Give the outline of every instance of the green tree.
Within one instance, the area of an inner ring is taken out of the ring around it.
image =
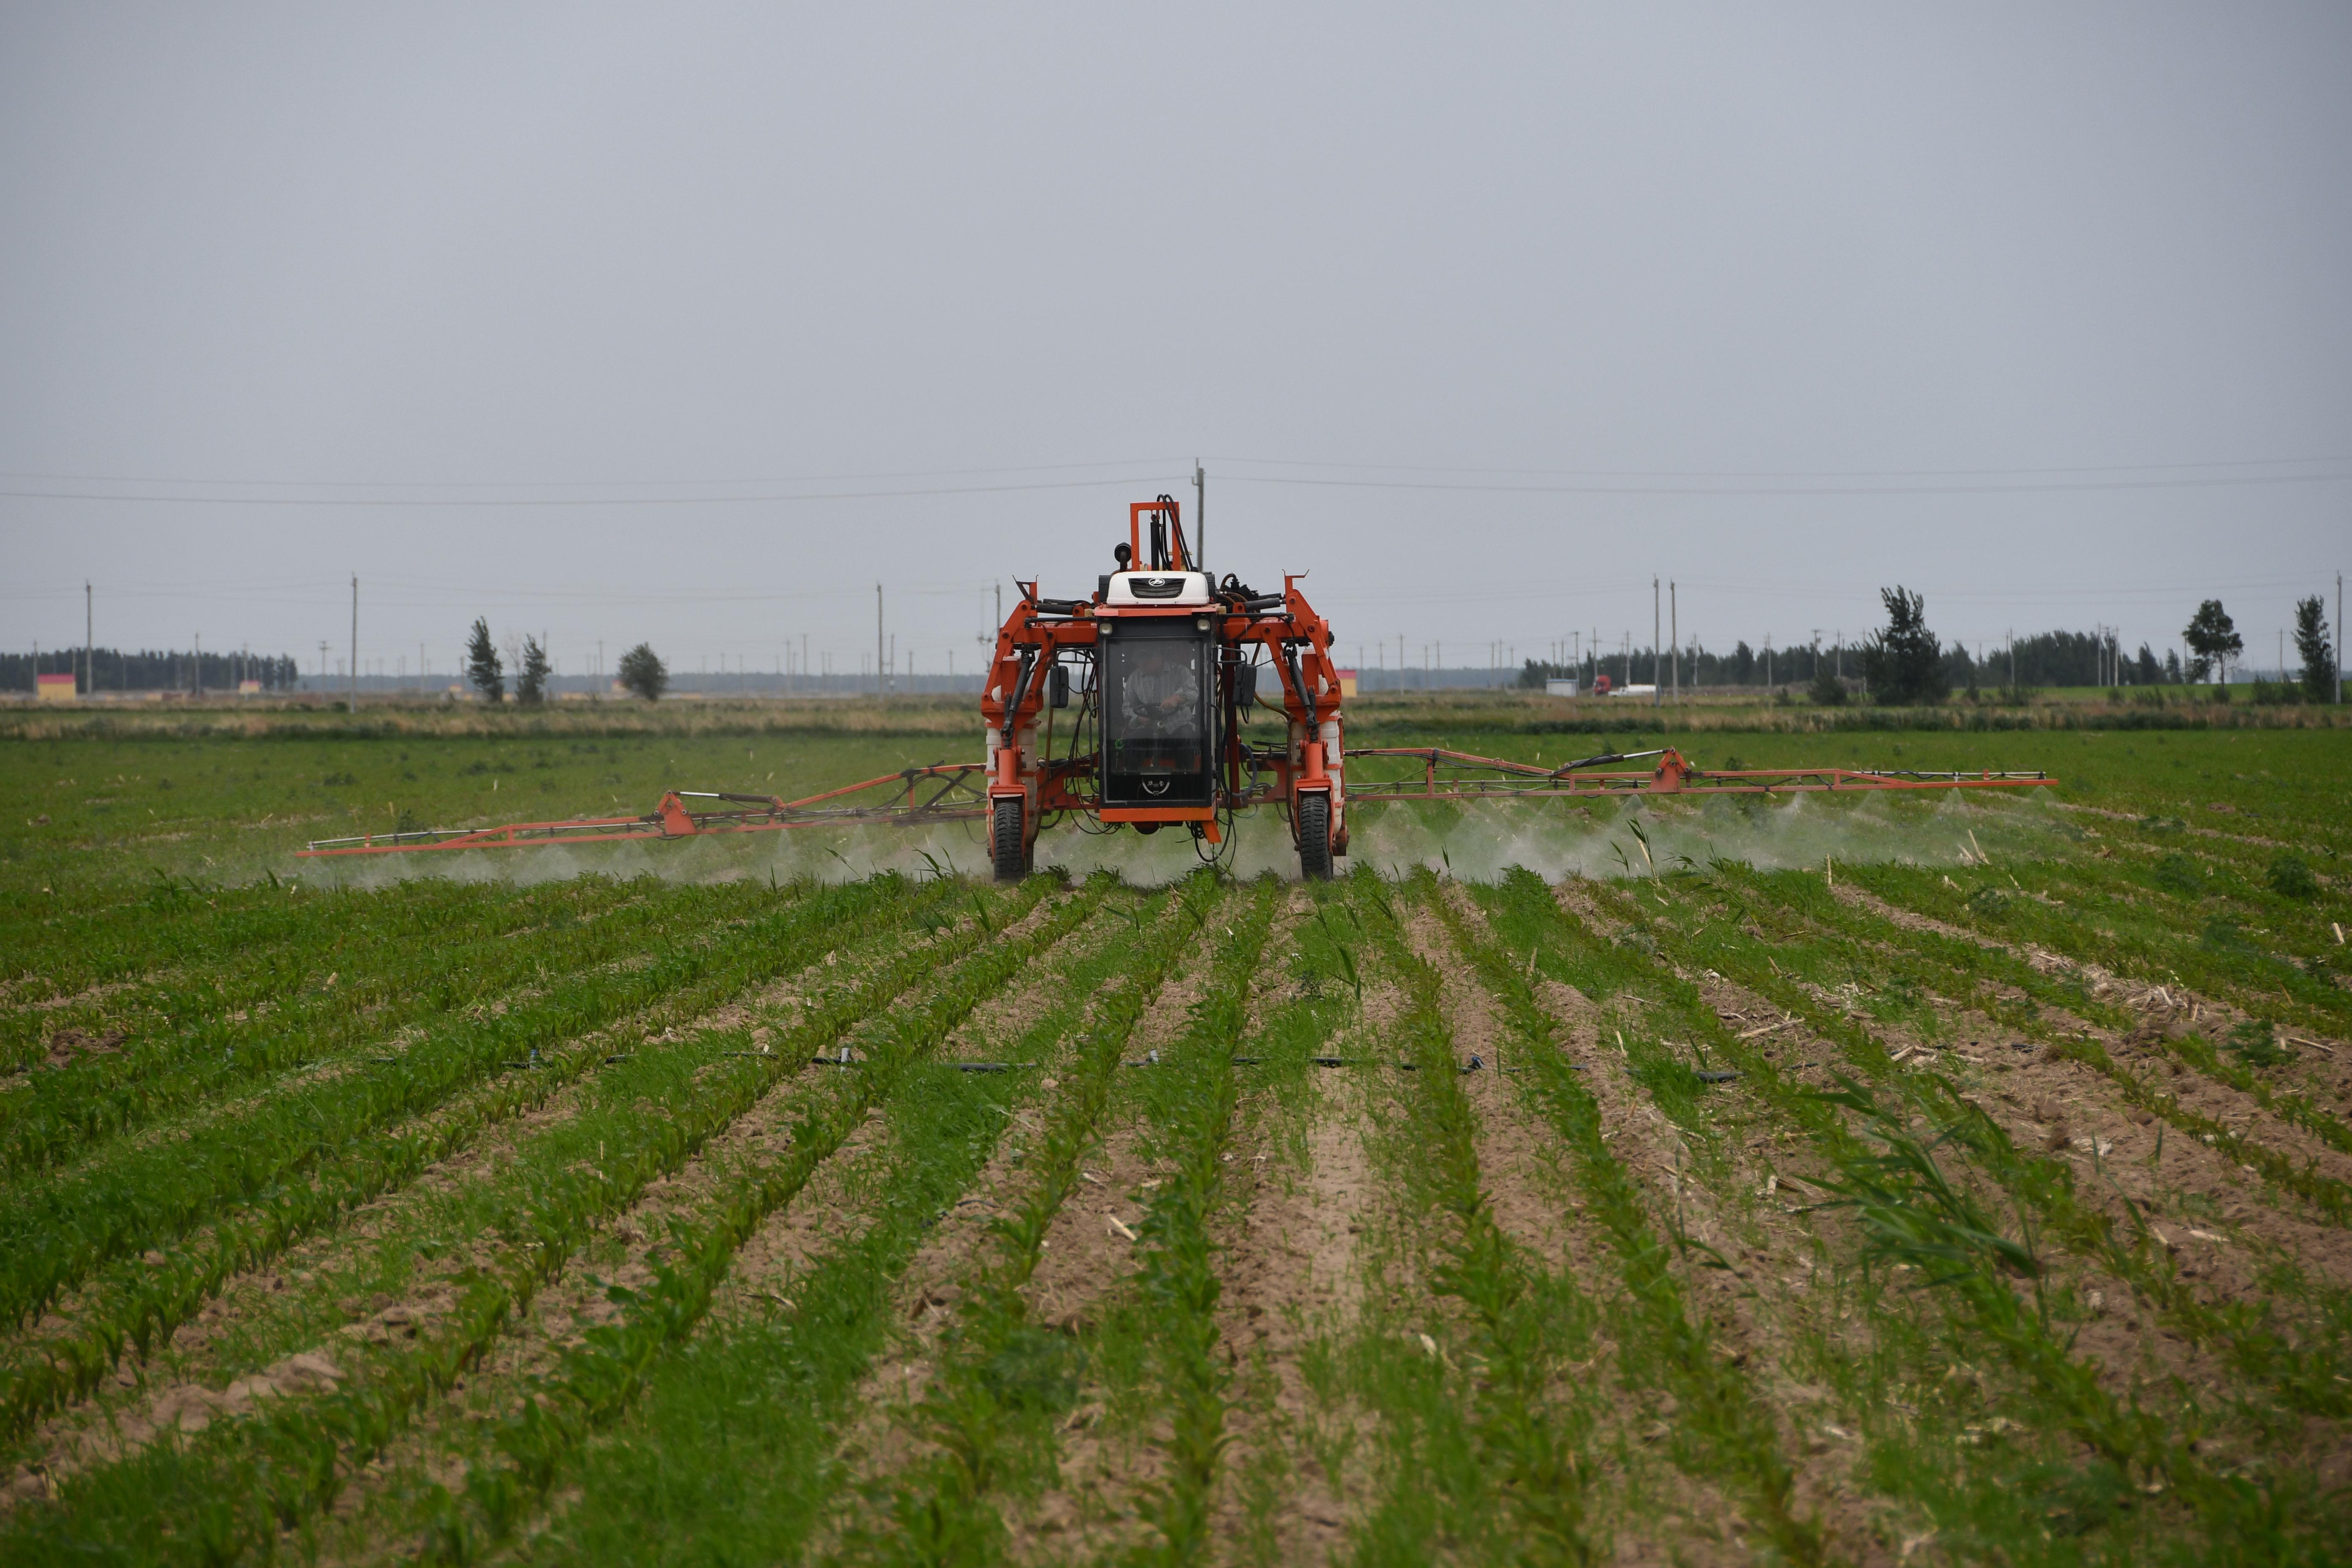
[[[648,644],[641,642],[621,656],[617,668],[620,680],[626,689],[649,701],[657,700],[666,689],[668,680],[667,668]]]
[[[1939,639],[1925,626],[1924,596],[1899,586],[1880,591],[1890,621],[1886,626],[1874,635],[1861,648],[1864,674],[1873,695],[1880,703],[1906,705],[1942,701],[1948,689]]]
[[[2324,602],[2319,595],[2313,595],[2297,602],[2294,642],[2303,663],[2302,683],[2305,696],[2313,701],[2333,701],[2337,662],[2337,657],[2324,614]]]
[[[546,653],[535,637],[526,636],[520,658],[517,682],[517,696],[520,702],[531,705],[541,704],[545,699],[547,679],[551,668]]]
[[[1821,706],[1841,706],[1848,700],[1845,684],[1835,675],[1833,666],[1826,661],[1819,661],[1808,692],[1811,700]]]
[[[467,649],[468,679],[491,703],[502,702],[504,696],[504,665],[485,618],[478,618],[472,628]]]
[[[2210,599],[2202,602],[2182,635],[2192,655],[2189,669],[2189,679],[2201,681],[2217,670],[2221,679],[2226,680],[2228,661],[2242,652],[2242,640],[2219,599]]]

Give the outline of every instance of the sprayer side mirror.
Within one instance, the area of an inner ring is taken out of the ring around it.
[[[1234,700],[1237,708],[1245,718],[1255,708],[1257,667],[1254,664],[1241,664],[1234,668]]]
[[[1057,663],[1049,671],[1049,705],[1055,709],[1065,709],[1070,705],[1070,681],[1067,668]]]

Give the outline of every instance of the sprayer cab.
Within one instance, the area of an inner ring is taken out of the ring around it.
[[[1064,814],[1077,813],[1099,831],[1185,827],[1206,860],[1223,855],[1236,811],[1268,801],[1285,807],[1307,877],[1328,877],[1333,855],[1345,853],[1339,677],[1329,659],[1329,629],[1287,578],[1283,593],[1259,595],[1229,574],[1221,584],[1202,566],[1184,533],[1180,504],[1167,496],[1130,505],[1129,536],[1113,549],[1114,566],[1088,600],[1044,599],[1031,582],[1000,632],[984,697],[992,859],[1000,879],[1018,879],[1032,868],[1036,833]],[[1244,731],[1255,711],[1265,671],[1282,693],[1288,742],[1279,748],[1254,746]]]

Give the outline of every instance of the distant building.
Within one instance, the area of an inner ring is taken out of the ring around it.
[[[1565,678],[1548,678],[1545,684],[1546,696],[1573,698],[1580,696],[1580,683],[1576,677]]]
[[[1339,681],[1340,694],[1343,699],[1353,698],[1358,695],[1358,671],[1354,668],[1337,668],[1336,673]]]
[[[261,684],[257,679],[244,679],[239,681],[237,689],[239,696],[250,696],[259,694],[262,689]]]
[[[77,678],[71,673],[37,673],[37,700],[43,702],[74,702],[77,699]]]

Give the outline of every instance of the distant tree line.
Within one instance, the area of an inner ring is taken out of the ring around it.
[[[467,636],[466,672],[468,680],[484,699],[493,703],[505,701],[507,668],[486,618],[478,617]],[[657,700],[668,685],[668,668],[647,643],[640,643],[622,655],[616,670],[623,688],[648,700]],[[515,700],[533,707],[544,701],[552,664],[539,639],[526,635],[520,647],[516,666]]]
[[[1769,687],[1804,689],[1818,701],[1838,703],[1852,696],[1895,702],[1937,701],[1950,692],[2057,687],[2182,685],[2227,677],[2242,651],[2242,639],[2219,599],[2202,602],[2181,635],[2189,658],[2169,647],[2160,657],[2146,643],[2129,654],[2113,633],[2050,630],[1973,651],[1959,641],[1942,646],[1926,625],[1924,597],[1899,586],[1881,592],[1889,624],[1863,643],[1757,649],[1741,640],[1727,655],[1692,641],[1679,655],[1637,647],[1563,663],[1528,658],[1517,678],[1519,687],[1540,689],[1549,679],[1574,678],[1588,690],[1601,673],[1618,685],[1673,682],[1676,666],[1683,687]],[[2294,642],[2303,667],[2292,690],[2305,700],[2332,700],[2337,656],[2319,595],[2298,602]]]
[[[1864,644],[1755,648],[1741,640],[1727,654],[1695,640],[1682,650],[1678,674],[1682,686],[1810,686],[1823,669],[1834,678],[1842,667],[1847,680],[1859,679]],[[1675,663],[1672,648],[1661,653],[1637,647],[1629,651],[1605,652],[1597,659],[1589,654],[1573,662],[1525,659],[1516,684],[1523,688],[1541,689],[1548,679],[1575,678],[1588,689],[1597,674],[1606,674],[1616,685],[1674,682]]]
[[[300,682],[299,668],[293,657],[228,653],[147,650],[130,652],[101,646],[91,650],[90,662],[97,691],[203,690],[234,690],[241,679],[257,680],[265,691],[297,689]],[[68,647],[32,654],[0,654],[0,689],[26,692],[35,689],[37,674],[73,674],[79,692],[90,689],[84,677],[84,649]]]

